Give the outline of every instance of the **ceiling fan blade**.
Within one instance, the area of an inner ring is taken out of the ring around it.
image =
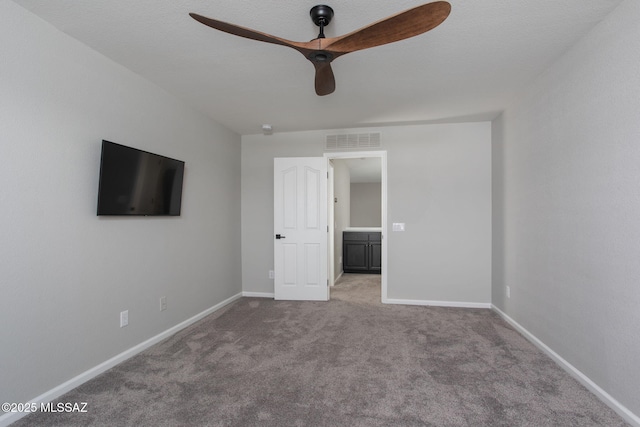
[[[451,5],[446,1],[437,1],[410,9],[379,21],[345,35],[327,40],[326,49],[332,52],[338,52],[342,54],[395,42],[424,33],[440,25],[448,16],[451,10]]]
[[[230,34],[239,36],[250,39],[291,47],[297,50],[305,43],[294,42],[254,30],[217,20],[194,13],[190,13],[189,15],[198,22],[210,27]]]
[[[316,70],[315,81],[315,90],[317,95],[322,96],[330,94],[335,91],[335,78],[331,66],[329,62],[313,62],[314,66]]]

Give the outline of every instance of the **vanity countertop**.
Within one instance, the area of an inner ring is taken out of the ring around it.
[[[348,227],[344,229],[344,231],[357,232],[381,232],[383,228],[379,227]]]

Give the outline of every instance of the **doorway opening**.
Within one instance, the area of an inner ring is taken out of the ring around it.
[[[328,218],[329,230],[327,247],[328,251],[327,262],[329,283],[333,286],[342,275],[351,273],[342,273],[349,270],[344,268],[345,256],[343,252],[343,233],[364,233],[374,239],[377,235],[380,239],[377,247],[373,240],[367,250],[376,255],[375,259],[379,261],[379,265],[375,265],[378,261],[375,261],[367,267],[380,270],[380,302],[387,303],[388,278],[387,247],[386,241],[387,231],[387,170],[386,151],[366,151],[362,152],[324,153],[326,160],[329,179],[328,188]],[[359,200],[359,204],[354,209],[354,213],[357,218],[352,224],[351,208],[345,209],[345,204],[352,200],[341,200],[345,195],[336,189],[336,185],[345,187],[346,183],[337,181],[345,178],[337,172],[336,167],[340,169],[349,168],[348,176],[352,173],[358,176],[356,184],[358,191],[362,190],[363,194],[379,188],[379,199],[372,203],[379,205],[378,209],[371,205],[371,198],[363,196],[355,196],[366,200]]]

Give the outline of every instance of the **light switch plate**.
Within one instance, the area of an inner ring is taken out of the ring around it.
[[[392,226],[392,230],[395,232],[404,232],[405,230],[405,223],[393,223]]]

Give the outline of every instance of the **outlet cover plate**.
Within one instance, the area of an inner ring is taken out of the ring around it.
[[[128,310],[127,310],[120,312],[120,326],[121,328],[127,326],[128,324]]]

